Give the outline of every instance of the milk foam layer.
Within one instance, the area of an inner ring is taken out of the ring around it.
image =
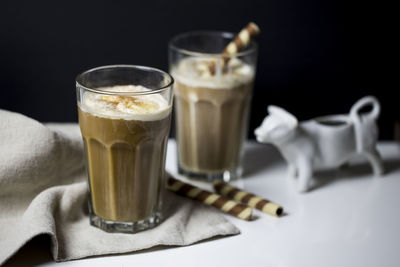
[[[140,95],[134,96],[112,95],[100,94],[87,91],[83,93],[81,102],[79,106],[83,111],[88,112],[96,116],[114,119],[135,120],[152,121],[161,119],[165,117],[170,113],[171,109],[166,99],[162,95],[158,94]],[[96,90],[112,92],[125,92],[129,93],[136,92],[146,92],[150,90],[142,86],[127,85],[125,86],[118,86],[97,88]]]
[[[229,89],[252,81],[255,73],[254,68],[245,63],[239,59],[235,58],[231,59],[228,63],[226,72],[221,72],[217,61],[217,70],[214,76],[211,74],[208,68],[209,64],[213,62],[213,59],[188,57],[189,58],[182,59],[177,65],[172,67],[172,76],[179,82],[191,87],[203,87],[219,89]]]

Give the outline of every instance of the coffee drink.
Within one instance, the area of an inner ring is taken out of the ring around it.
[[[216,74],[210,74],[208,67],[213,62],[210,58],[202,57],[186,57],[171,67],[171,73],[175,80],[174,88],[176,115],[179,162],[179,168],[184,173],[200,174],[204,173],[211,174],[220,174],[228,170],[235,171],[240,165],[242,150],[242,145],[247,133],[247,123],[255,71],[253,67],[236,58],[229,61],[222,72],[218,67]]]
[[[125,85],[95,89],[104,93],[87,91],[83,92],[78,107],[79,121],[87,157],[87,168],[89,179],[89,187],[91,195],[90,204],[93,213],[105,221],[134,222],[144,220],[154,215],[158,210],[160,193],[165,164],[165,153],[170,125],[171,107],[167,100],[160,94],[144,94],[150,90],[141,86]],[[129,95],[138,92],[143,92],[143,95]],[[121,95],[121,92],[126,92],[126,95]]]

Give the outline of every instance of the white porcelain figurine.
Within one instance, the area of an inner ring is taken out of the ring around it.
[[[378,136],[378,130],[376,122],[380,112],[380,105],[377,99],[372,96],[366,96],[355,103],[351,109],[349,115],[333,115],[315,118],[311,120],[300,122],[291,114],[282,108],[272,105],[268,107],[269,114],[255,131],[257,141],[263,143],[271,143],[277,147],[288,164],[288,172],[289,176],[298,177],[298,189],[301,193],[307,191],[313,184],[313,170],[319,169],[336,168],[346,163],[352,157],[358,154],[364,155],[368,160],[372,167],[373,171],[376,176],[383,174],[383,167],[380,156],[376,148],[376,144]],[[366,106],[372,106],[372,111],[365,113],[360,111]]]

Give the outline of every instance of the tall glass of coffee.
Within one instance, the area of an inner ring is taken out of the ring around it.
[[[249,110],[256,68],[257,50],[256,43],[251,42],[240,52],[233,54],[221,53],[234,38],[232,33],[212,31],[199,31],[181,34],[172,39],[169,44],[169,53],[170,73],[174,77],[175,111],[176,132],[178,159],[178,169],[180,173],[190,178],[196,178],[211,181],[218,179],[228,181],[238,178],[242,173],[242,167],[243,143],[247,134]]]
[[[79,122],[84,143],[90,196],[89,201],[90,220],[91,224],[109,232],[135,232],[154,227],[161,221],[162,190],[164,175],[166,150],[171,118],[172,100],[172,88],[173,80],[170,75],[160,70],[148,67],[128,65],[114,65],[96,68],[84,72],[77,77],[76,81]]]

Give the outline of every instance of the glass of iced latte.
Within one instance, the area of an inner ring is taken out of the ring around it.
[[[208,31],[185,33],[177,36],[170,41],[169,50],[170,74],[174,77],[175,111],[176,132],[178,159],[178,169],[180,173],[189,177],[212,181],[218,179],[228,181],[240,177],[242,172],[242,165],[243,143],[247,134],[248,118],[257,58],[257,48],[255,43],[251,42],[242,50],[231,54],[223,53],[234,38],[233,33]]]
[[[170,126],[172,103],[172,88],[173,80],[170,75],[157,69],[147,67],[128,65],[114,65],[101,67],[89,70],[79,75],[76,81],[79,122],[84,143],[90,196],[89,201],[90,220],[91,224],[109,232],[136,232],[153,227],[161,221],[161,195],[163,184],[167,142]]]

